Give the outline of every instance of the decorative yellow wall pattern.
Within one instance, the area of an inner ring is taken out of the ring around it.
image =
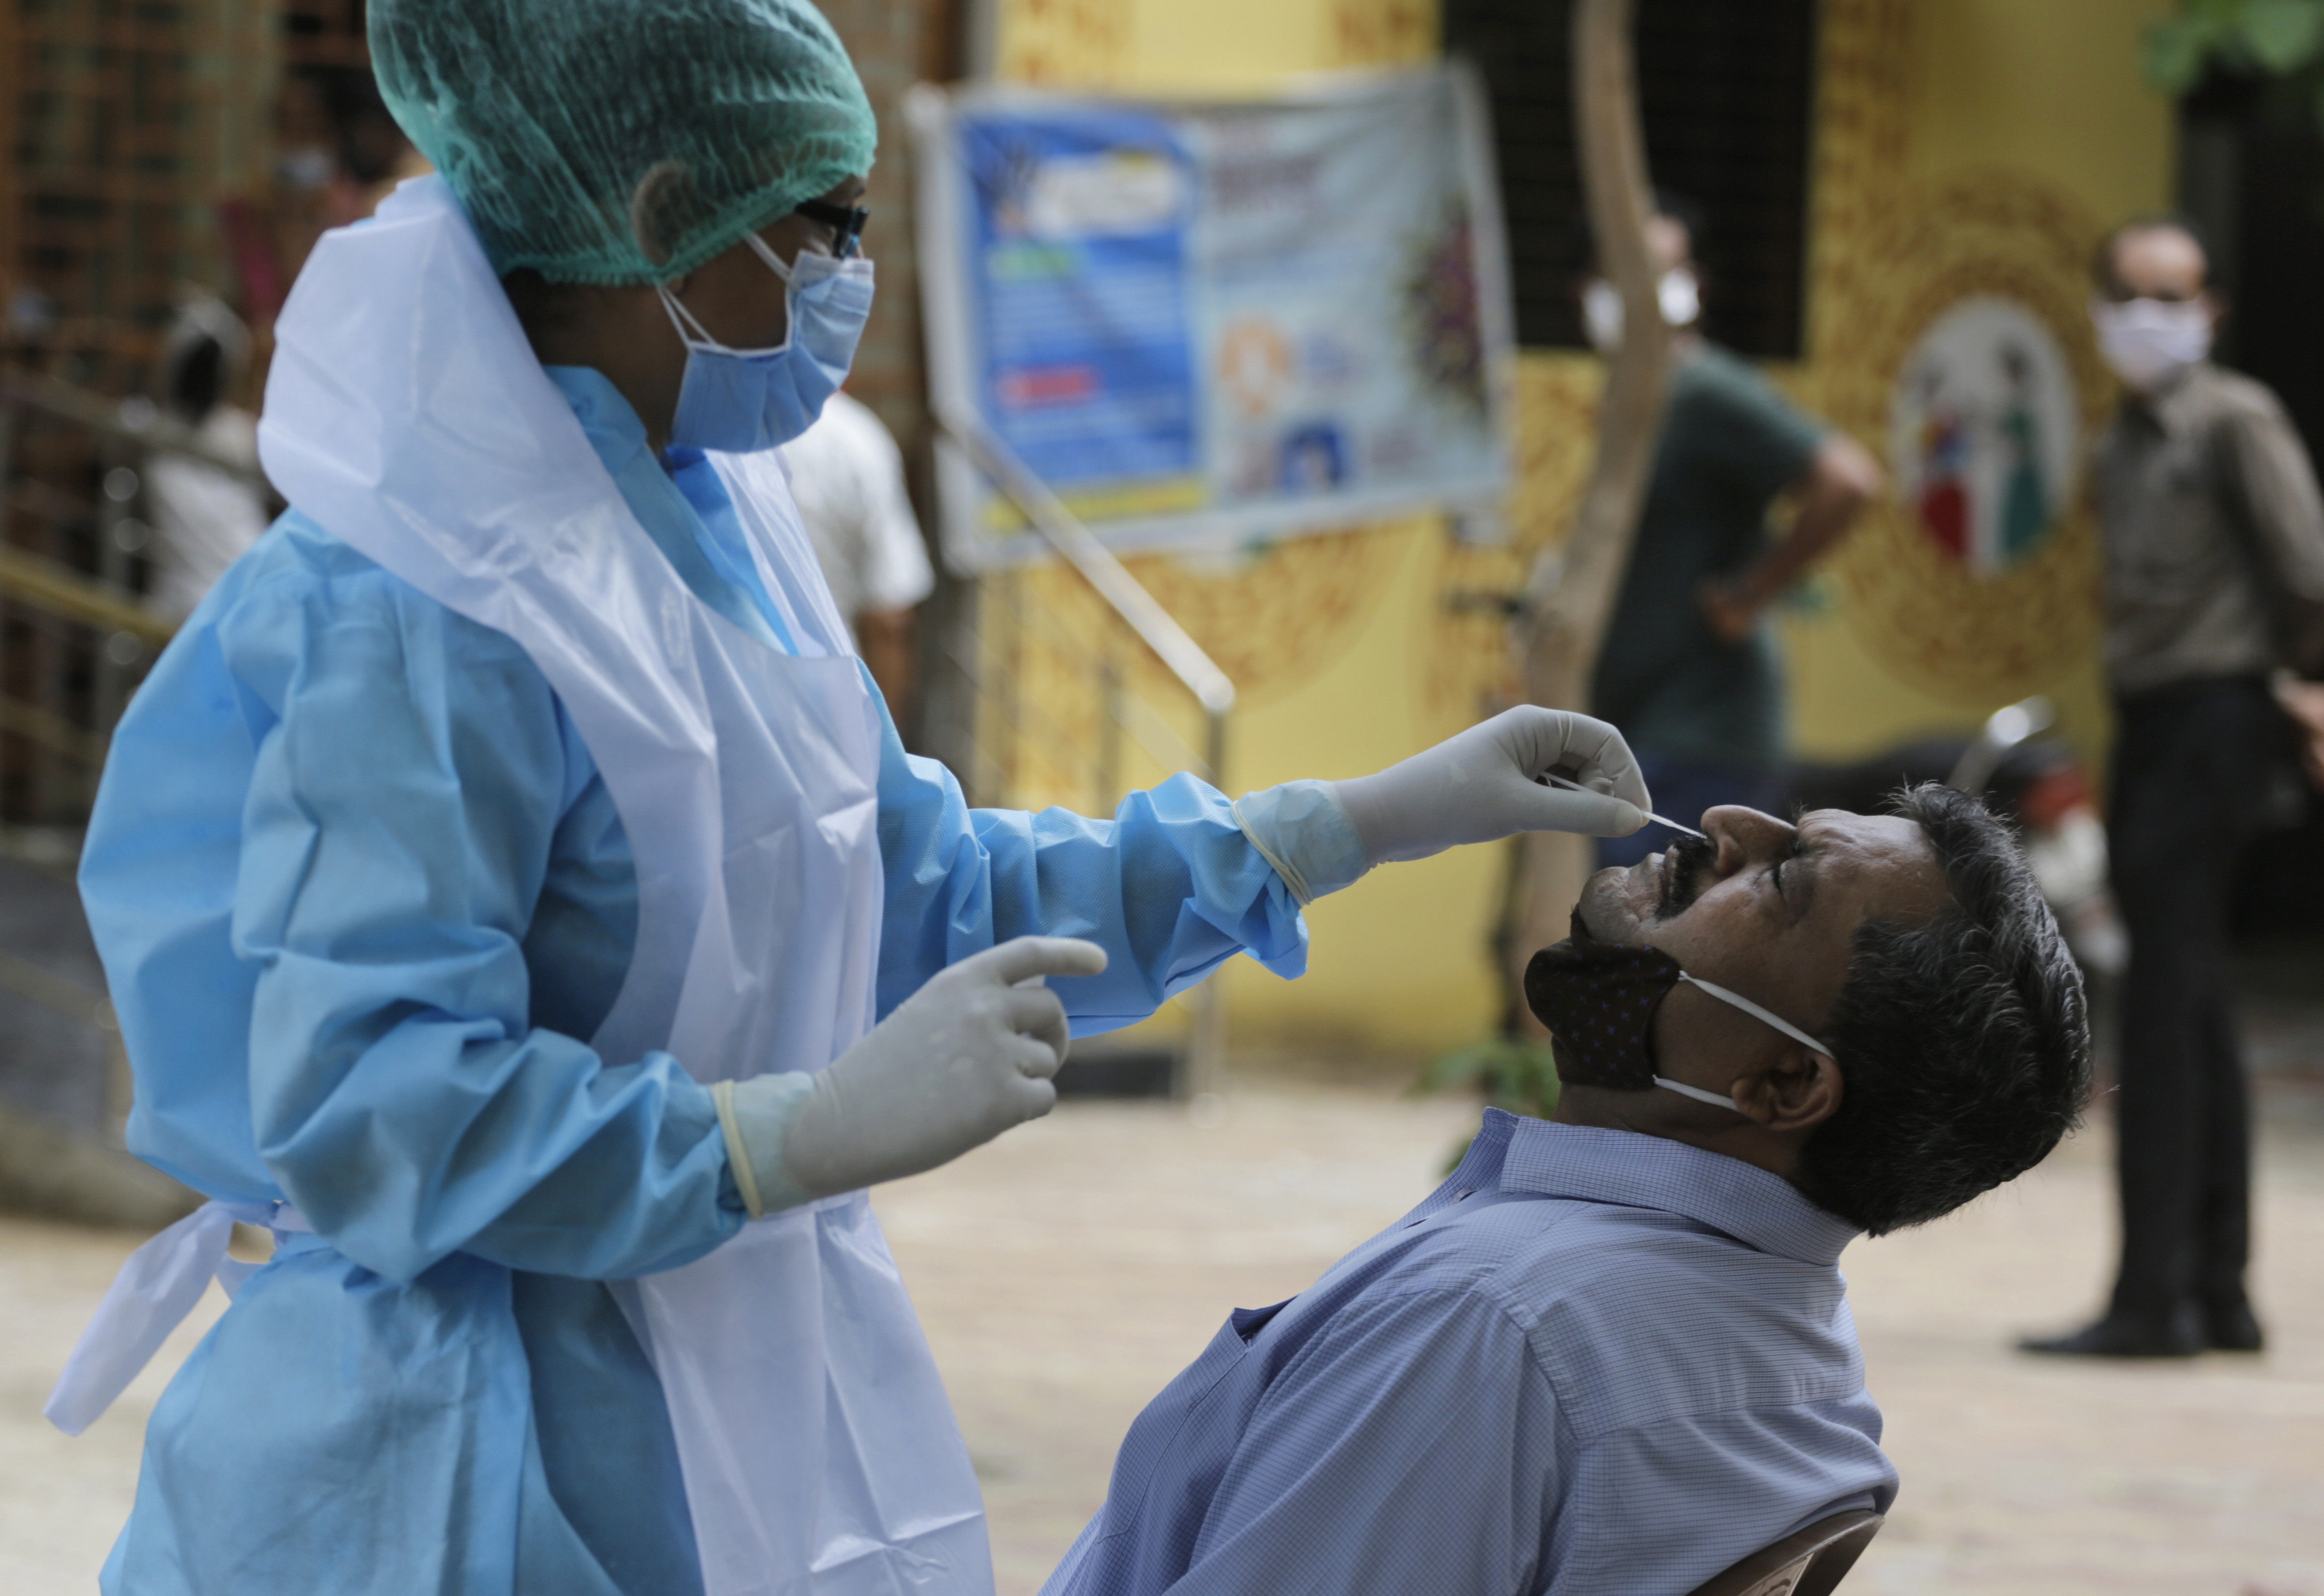
[[[2137,75],[2138,39],[2170,0],[2053,0],[2036,7],[1999,0],[1824,0],[1807,361],[1788,383],[1800,397],[1882,453],[1900,490],[1921,463],[1892,447],[1891,414],[1914,344],[1963,301],[1997,297],[2030,315],[2061,355],[2085,454],[2113,401],[2085,314],[2089,251],[2110,222],[2166,203],[2171,183],[2171,109]],[[1858,755],[1923,730],[1964,725],[2003,701],[2040,690],[2059,704],[2061,727],[2091,759],[2101,758],[2111,730],[2097,664],[2097,543],[2077,458],[2053,534],[2033,558],[1979,576],[1937,554],[1911,507],[1894,501],[1878,508],[1833,562],[1841,600],[1835,612],[1787,623],[1797,741],[1812,754]]]
[[[1915,341],[1949,308],[1977,296],[1997,296],[2030,309],[2063,348],[2072,366],[2084,439],[2095,434],[2112,401],[2112,385],[2097,356],[2086,314],[2088,255],[2105,224],[2089,205],[2056,183],[2019,167],[1990,167],[1914,180],[1909,167],[1915,8],[1905,0],[1828,0],[1824,14],[1823,113],[1819,130],[1811,363],[1797,387],[1826,416],[1887,456],[1893,392]],[[1845,595],[1840,614],[1858,643],[1906,683],[1969,709],[1986,709],[2036,690],[2067,690],[2090,657],[2097,623],[2097,546],[2086,499],[2077,492],[2039,556],[2011,570],[1981,576],[1940,552],[1895,498],[1878,507],[1834,561]],[[1907,463],[1890,457],[1892,478],[1901,477]]]
[[[1125,73],[1132,33],[1132,8],[1119,0],[998,0],[997,75],[1004,80],[1047,87],[1101,88],[1114,85]]]
[[[1438,50],[1439,16],[1436,0],[1260,0],[1226,11],[1208,11],[1204,0],[999,0],[998,75],[1009,81],[1079,88],[1169,88],[1210,91],[1264,88],[1268,78],[1305,71],[1388,65],[1432,60]]]
[[[1820,385],[1825,412],[1861,438],[1886,439],[1894,384],[1916,339],[1949,308],[1978,296],[1996,296],[2030,309],[2058,337],[2071,362],[2085,440],[2103,425],[2115,392],[2088,329],[2086,263],[2100,226],[2086,209],[2049,187],[2008,171],[1987,171],[1939,184],[1883,226],[1865,253],[1884,268],[1861,300],[1847,306],[1849,355],[1828,362]],[[1845,591],[1844,616],[1858,641],[1900,677],[1972,707],[1989,707],[2049,687],[2086,661],[2097,643],[2098,544],[2087,497],[2077,492],[2052,537],[2032,559],[1997,575],[1981,575],[1942,553],[1895,498],[1878,507],[1835,559]]]
[[[1446,538],[1438,540],[1439,604],[1423,640],[1417,668],[1427,681],[1425,740],[1439,737],[1515,699],[1517,665],[1508,623],[1489,606],[1491,598],[1521,591],[1540,549],[1563,541],[1586,484],[1594,455],[1594,419],[1603,370],[1592,356],[1535,352],[1520,355],[1516,374],[1517,429],[1517,484],[1508,509],[1505,543],[1467,547]]]
[[[1435,0],[1335,0],[1328,11],[1323,65],[1333,67],[1378,66],[1434,60],[1439,50],[1439,12]]]
[[[1245,703],[1259,705],[1332,667],[1344,648],[1351,629],[1383,595],[1397,543],[1415,535],[1409,525],[1336,532],[1291,540],[1203,563],[1166,556],[1133,558],[1130,567],[1236,683]]]

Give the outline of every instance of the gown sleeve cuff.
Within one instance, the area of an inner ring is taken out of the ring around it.
[[[1302,907],[1351,884],[1370,869],[1357,829],[1328,782],[1305,779],[1246,795],[1232,805],[1233,816],[1249,842],[1276,872]]]
[[[782,1152],[790,1124],[813,1091],[813,1075],[786,1071],[739,1082],[721,1080],[712,1087],[732,1172],[751,1220],[807,1203],[809,1195],[795,1183],[784,1167]]]

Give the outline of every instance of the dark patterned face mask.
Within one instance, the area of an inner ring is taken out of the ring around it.
[[[1731,1098],[1659,1075],[1651,1038],[1654,1015],[1671,990],[1682,981],[1751,1015],[1829,1059],[1830,1047],[1762,1007],[1725,988],[1687,975],[1671,955],[1652,946],[1605,943],[1584,938],[1562,941],[1538,952],[1528,965],[1524,984],[1529,1006],[1551,1033],[1557,1073],[1563,1083],[1628,1091],[1665,1090],[1732,1110]]]

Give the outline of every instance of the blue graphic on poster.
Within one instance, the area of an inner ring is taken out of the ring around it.
[[[973,188],[974,283],[982,410],[998,433],[1036,473],[1060,488],[1095,482],[1190,485],[1196,466],[1196,413],[1188,288],[1188,228],[1194,184],[1188,153],[1164,118],[1128,112],[1070,116],[1000,114],[964,124],[962,148]]]
[[[1261,540],[1427,509],[1496,510],[1508,481],[1511,341],[1504,260],[1481,104],[1473,79],[1456,68],[1366,78],[1273,103],[1173,106],[1050,97],[1018,90],[924,91],[912,110],[923,152],[922,263],[930,333],[931,383],[941,414],[968,409],[1107,542],[1120,549]],[[941,460],[945,549],[955,564],[971,570],[1041,554],[1015,510],[955,454]]]

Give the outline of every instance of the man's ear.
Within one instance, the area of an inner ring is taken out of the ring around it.
[[[1838,1112],[1844,1095],[1844,1081],[1837,1064],[1829,1056],[1792,1042],[1735,1083],[1734,1099],[1738,1109],[1764,1129],[1775,1132],[1803,1131],[1823,1122]]]

